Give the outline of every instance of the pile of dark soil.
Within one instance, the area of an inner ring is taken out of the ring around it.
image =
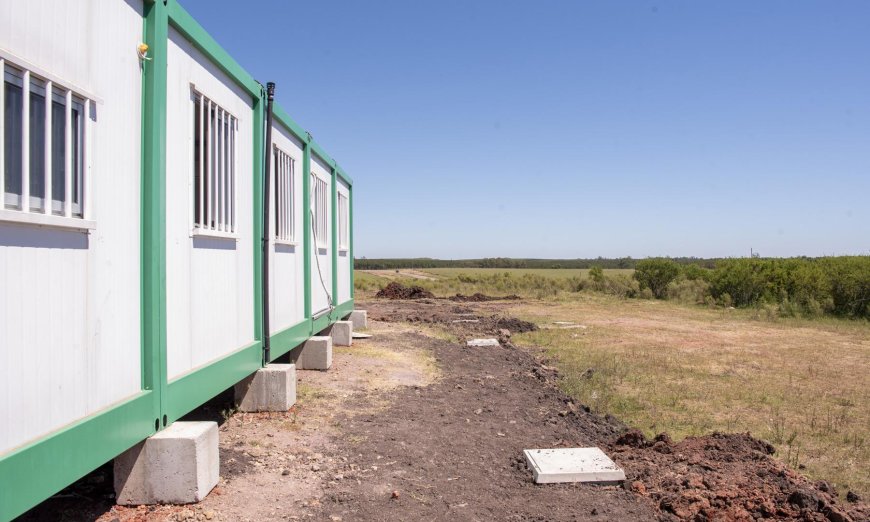
[[[462,342],[474,338],[488,337],[497,338],[504,344],[508,343],[512,334],[539,330],[538,326],[534,323],[499,314],[482,315],[468,306],[458,306],[447,300],[437,299],[423,299],[411,303],[373,302],[367,305],[368,318],[389,322],[405,322],[437,325],[458,338]]]
[[[497,296],[489,296],[478,292],[471,295],[456,294],[456,295],[448,298],[449,300],[457,302],[482,302],[508,300],[519,300],[522,298],[517,295],[510,295],[501,297]]]
[[[770,456],[775,451],[771,445],[747,434],[713,434],[700,437],[689,437],[675,444],[665,433],[648,442],[640,432],[633,430],[618,438],[611,450],[612,457],[631,472],[627,484],[630,489],[652,501],[666,518],[677,520],[743,520],[776,519],[818,521],[870,520],[870,505],[841,504],[833,487],[825,481],[813,483]]]
[[[434,295],[430,292],[418,286],[411,286],[409,287],[397,282],[391,282],[377,293],[376,297],[394,300],[403,299],[415,299],[434,298]]]

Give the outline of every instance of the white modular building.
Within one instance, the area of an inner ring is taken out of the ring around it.
[[[4,81],[0,96],[0,425],[0,520],[10,520],[164,427],[295,347],[353,311],[353,182],[343,170],[282,108],[175,0],[84,0],[80,2],[0,0],[0,68]]]

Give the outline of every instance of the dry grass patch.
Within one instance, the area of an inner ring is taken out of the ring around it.
[[[583,295],[568,299],[519,303],[511,308],[512,314],[553,327],[516,336],[518,343],[542,346],[556,359],[563,373],[563,390],[598,411],[614,414],[651,435],[664,430],[676,438],[718,431],[749,432],[776,445],[779,457],[812,477],[832,481],[844,493],[848,488],[864,495],[870,494],[870,402],[870,326],[865,322],[830,320],[811,321],[795,319],[762,320],[752,311],[693,308],[658,301],[624,300],[594,295]],[[587,328],[562,328],[553,321],[572,321]]]

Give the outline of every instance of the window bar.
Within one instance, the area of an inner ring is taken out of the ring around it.
[[[79,195],[79,204],[82,219],[89,219],[91,214],[89,207],[90,187],[90,176],[88,175],[90,171],[91,151],[91,127],[90,129],[92,101],[85,97],[83,106],[82,125],[82,135],[80,139],[82,157],[80,161],[81,167],[79,174],[79,186],[81,191]]]
[[[213,177],[214,161],[214,145],[212,137],[212,102],[208,99],[207,122],[207,131],[205,135],[205,139],[208,144],[208,155],[207,160],[208,164],[206,170],[206,179],[208,187],[206,194],[207,209],[206,216],[206,220],[202,227],[207,228],[211,228],[213,213],[213,199],[212,195],[214,191]]]
[[[287,155],[287,239],[292,240],[293,238],[293,225],[295,221],[293,214],[295,207],[293,204],[293,194],[295,191],[293,185],[294,175],[294,164],[295,160],[291,157]]]
[[[291,204],[290,199],[291,191],[292,169],[292,159],[289,155],[285,155],[285,168],[284,191],[284,207],[283,212],[285,223],[283,233],[285,240],[291,240]]]
[[[274,164],[274,174],[273,178],[276,183],[274,199],[275,224],[276,222],[275,237],[278,239],[283,239],[282,233],[283,229],[283,218],[282,214],[283,194],[284,187],[282,174],[283,170],[283,158],[280,152],[277,148],[273,148]]]
[[[221,213],[221,217],[220,226],[222,231],[228,231],[227,225],[228,221],[227,196],[228,189],[227,178],[227,162],[226,153],[228,149],[227,138],[226,134],[227,112],[223,109],[221,122],[219,129],[220,137],[222,145],[219,150],[221,155],[221,199],[220,203]]]
[[[23,75],[22,92],[22,158],[21,162],[22,166],[21,211],[28,212],[30,209],[30,182],[29,178],[30,164],[30,86],[30,74],[29,70],[25,70]]]
[[[0,57],[0,209],[5,208],[5,140],[4,136],[5,130],[5,60]]]
[[[287,224],[289,212],[289,201],[287,201],[287,195],[290,191],[290,180],[287,179],[290,171],[288,163],[290,162],[289,158],[285,153],[282,158],[281,173],[281,181],[284,185],[281,194],[281,238],[286,240],[289,239],[287,232]]]
[[[64,173],[65,187],[63,207],[64,216],[71,217],[72,213],[72,181],[73,166],[72,159],[74,154],[72,152],[72,92],[68,89],[65,94],[65,138]]]
[[[222,125],[223,109],[216,105],[216,123],[215,127],[216,151],[216,186],[217,190],[216,195],[216,207],[215,229],[222,230],[223,216],[222,198],[223,192],[222,173],[224,168],[222,155],[223,143],[221,131]]]
[[[277,186],[275,193],[275,204],[276,220],[277,224],[275,234],[278,239],[283,239],[283,228],[284,224],[283,217],[283,203],[284,193],[283,170],[283,157],[281,153],[278,149],[275,149],[275,170]]]
[[[237,119],[231,116],[230,133],[230,162],[231,184],[230,207],[231,211],[230,218],[230,231],[235,233],[236,229],[236,195],[235,191],[236,187],[236,170],[235,143]]]
[[[45,82],[45,110],[46,120],[45,124],[44,173],[45,177],[44,188],[44,198],[43,209],[45,214],[51,215],[53,206],[52,187],[52,125],[53,121],[52,112],[53,90],[53,82],[49,80]]]
[[[286,240],[290,240],[292,235],[291,232],[291,201],[290,199],[292,191],[292,159],[289,155],[285,155],[285,169],[286,173],[285,178],[285,186],[284,209],[285,222],[284,235]]]
[[[224,147],[223,151],[224,159],[224,232],[230,232],[230,145],[230,121],[226,111],[224,111],[224,123],[222,127],[224,135]]]
[[[205,120],[204,111],[204,96],[199,95],[198,99],[199,105],[199,113],[200,117],[199,126],[199,185],[198,189],[199,199],[199,213],[197,222],[202,229],[204,222],[204,208],[205,204],[204,193],[204,187],[205,183],[204,176],[204,164],[205,156],[204,152],[205,146],[205,132],[204,124]]]

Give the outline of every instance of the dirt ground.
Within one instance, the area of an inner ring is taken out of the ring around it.
[[[29,513],[23,520],[177,521],[190,520],[752,520],[756,519],[858,521],[870,520],[870,506],[861,502],[841,502],[826,483],[812,483],[771,457],[771,446],[745,435],[708,435],[672,443],[665,434],[650,442],[615,419],[594,415],[562,394],[555,386],[558,374],[538,352],[512,344],[511,334],[537,326],[501,315],[499,302],[459,303],[437,298],[411,301],[374,301],[357,305],[369,311],[371,339],[356,341],[354,347],[337,349],[330,372],[298,372],[299,401],[288,413],[254,414],[231,413],[232,395],[221,396],[191,415],[220,422],[221,480],[217,488],[199,505],[125,508],[112,505],[111,467],[102,468]],[[535,485],[521,455],[524,448],[600,446],[626,471],[627,481],[619,486]],[[468,348],[463,340],[482,336],[499,338],[501,347]]]

